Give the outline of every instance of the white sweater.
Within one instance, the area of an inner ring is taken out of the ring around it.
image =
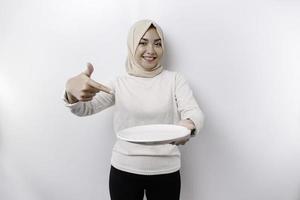
[[[114,120],[113,125],[115,134],[121,130],[127,128],[140,125],[155,124],[176,124],[182,119],[190,118],[194,123],[196,127],[195,136],[202,128],[204,119],[203,114],[198,105],[187,82],[183,76],[177,72],[163,70],[160,74],[152,78],[145,78],[128,75],[119,76],[107,85],[114,90],[114,96],[100,91],[90,102],[78,102],[73,104],[69,104],[64,94],[65,105],[70,108],[72,113],[79,116],[85,116],[97,113],[115,104]],[[116,168],[125,171],[138,174],[150,175],[170,173],[174,172],[180,169],[180,153],[178,147],[170,144],[156,145],[146,145],[136,144],[120,140],[117,140],[113,148],[111,160],[111,164]]]

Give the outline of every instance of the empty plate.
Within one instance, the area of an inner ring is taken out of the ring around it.
[[[167,124],[153,124],[149,125],[144,125],[132,127],[125,129],[122,130],[117,133],[117,136],[119,139],[135,143],[148,144],[166,144],[177,141],[186,137],[189,137],[191,131],[185,127],[177,125]]]

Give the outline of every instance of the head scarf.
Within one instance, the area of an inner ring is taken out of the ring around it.
[[[163,33],[161,29],[154,21],[150,20],[141,20],[134,23],[129,32],[127,41],[128,51],[128,56],[126,62],[126,69],[127,73],[134,76],[150,78],[155,76],[161,73],[163,69],[163,66],[159,63],[153,68],[149,71],[146,70],[136,62],[134,56],[140,40],[152,24],[155,27],[158,34],[161,40],[162,47],[163,53],[164,51],[164,42]]]

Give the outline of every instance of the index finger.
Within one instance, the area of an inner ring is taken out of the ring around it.
[[[112,89],[97,82],[91,79],[89,79],[88,84],[93,87],[100,90],[101,91],[105,92],[109,94],[113,94],[113,93]]]

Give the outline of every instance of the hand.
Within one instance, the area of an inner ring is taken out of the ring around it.
[[[78,101],[88,101],[92,100],[95,95],[99,92],[102,91],[107,93],[112,94],[112,90],[108,87],[101,84],[95,81],[90,78],[94,70],[93,65],[89,63],[87,64],[87,68],[85,71],[74,77],[69,79],[66,84],[66,90],[70,103],[74,103]]]
[[[192,120],[188,119],[185,119],[180,121],[179,120],[178,125],[183,126],[190,130],[192,130],[196,128],[194,122]]]
[[[187,142],[188,142],[191,136],[192,135],[188,135],[188,136],[180,140],[178,140],[174,142],[170,143],[171,144],[179,146],[177,145],[183,145]]]
[[[195,125],[192,120],[188,119],[185,119],[180,121],[179,120],[178,125],[183,126],[190,130],[191,130],[195,129]],[[188,142],[191,137],[191,135],[188,136],[182,139],[172,143],[170,144],[179,145],[183,145],[187,142]]]

